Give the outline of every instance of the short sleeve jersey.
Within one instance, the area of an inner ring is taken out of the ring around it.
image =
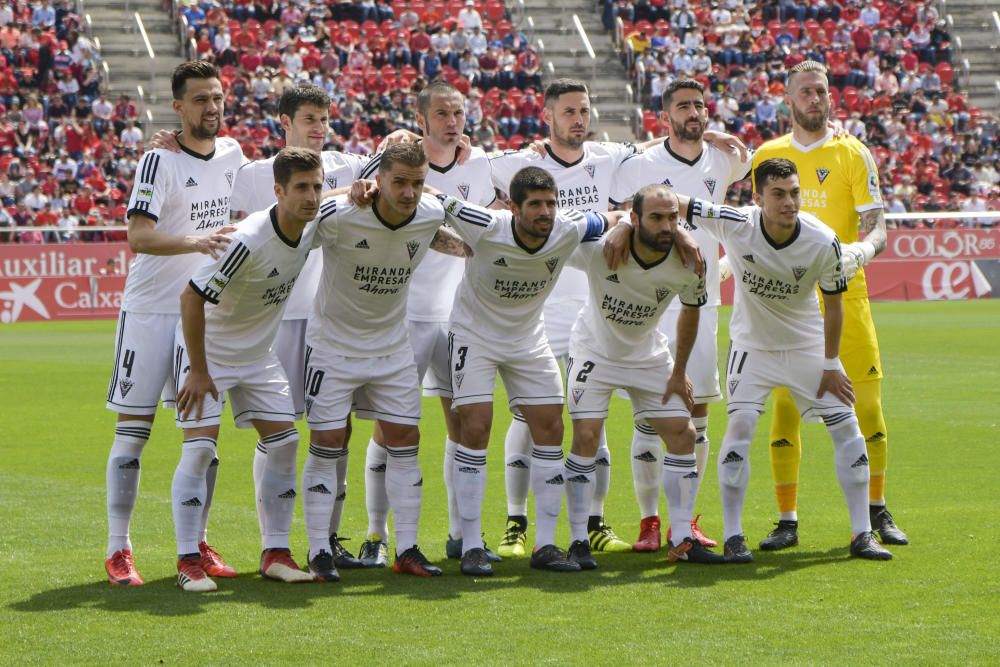
[[[511,151],[491,154],[493,185],[509,197],[509,186],[514,175],[523,168],[531,166],[543,168],[554,177],[557,187],[557,208],[599,213],[609,211],[616,172],[627,158],[637,153],[636,148],[630,143],[584,142],[583,154],[579,160],[569,163],[560,159],[546,145],[546,155],[541,155],[531,150]],[[566,270],[553,292],[552,301],[569,300],[583,302],[587,294],[586,277],[575,269]]]
[[[801,190],[801,210],[813,215],[831,228],[844,244],[858,241],[859,214],[869,210],[883,208],[877,167],[868,148],[853,136],[834,138],[831,130],[822,140],[808,146],[801,145],[789,134],[765,143],[756,152],[753,162],[754,169],[764,160],[772,158],[787,158],[797,165]],[[862,268],[849,283],[844,299],[867,298],[868,293],[865,275]]]
[[[737,208],[692,199],[688,207],[687,226],[693,229],[704,228],[721,242],[731,263],[735,285],[734,308],[730,324],[730,337],[735,344],[752,349],[773,351],[822,347],[824,343],[823,321],[815,289],[817,284],[824,293],[833,294],[846,292],[846,283],[840,264],[840,243],[832,230],[809,213],[800,213],[795,229],[790,238],[780,244],[775,242],[763,227],[761,209],[756,206]]]
[[[491,210],[469,204],[453,197],[445,197],[443,201],[448,221],[474,251],[474,256],[466,260],[465,274],[456,295],[451,320],[451,329],[507,349],[516,341],[527,338],[536,339],[543,334],[543,306],[572,253],[582,242],[599,238],[607,227],[607,222],[601,214],[560,210],[555,217],[550,235],[541,247],[533,250],[527,249],[515,232],[515,224],[512,212]]]
[[[253,161],[244,165],[238,172],[232,196],[232,210],[250,213],[267,208],[275,203],[273,167],[274,157],[264,160]],[[285,320],[305,319],[309,316],[319,283],[322,270],[322,253],[318,251],[310,254],[285,309]],[[349,185],[359,178],[370,157],[324,150],[321,154],[324,172],[323,192]]]
[[[346,196],[336,196],[325,201],[320,207],[319,224],[314,243],[323,247],[324,269],[316,301],[307,326],[306,341],[311,346],[321,345],[344,356],[369,358],[390,355],[406,347],[409,343],[405,314],[409,283],[415,269],[424,257],[438,229],[444,221],[444,212],[438,198],[424,194],[411,218],[398,225],[392,226],[380,216],[374,206],[363,208],[351,204]]]
[[[658,261],[647,265],[639,259],[633,247],[630,260],[613,271],[609,269],[603,255],[604,238],[581,244],[572,261],[589,275],[589,296],[574,325],[570,346],[571,350],[585,349],[590,355],[618,366],[644,368],[650,365],[669,362],[671,358],[667,336],[656,327],[663,313],[676,295],[684,305],[699,307],[707,301],[704,280],[684,267],[676,253],[671,251]]]
[[[139,214],[154,220],[159,232],[173,236],[209,236],[229,223],[231,197],[236,175],[244,161],[240,145],[230,137],[216,138],[214,151],[206,156],[183,148],[177,153],[159,149],[148,152],[140,160],[128,206],[126,218]],[[132,260],[125,286],[122,309],[129,312],[179,314],[179,297],[188,279],[205,258],[197,253],[166,256],[140,253]]]
[[[410,294],[407,307],[407,318],[412,321],[448,323],[455,293],[462,277],[465,261],[461,258],[431,251],[415,271],[410,284]],[[469,158],[461,165],[457,165],[457,159],[445,167],[430,165],[425,183],[443,193],[485,207],[491,205],[495,199],[495,192],[492,185],[490,162],[482,148],[474,147]],[[373,178],[381,158],[377,156],[365,170],[365,178]]]
[[[684,195],[722,204],[729,186],[747,176],[750,169],[750,158],[742,162],[737,155],[725,152],[710,144],[704,143],[701,154],[692,161],[674,153],[668,140],[661,146],[657,146],[625,160],[616,175],[612,199],[617,205],[630,200],[641,187],[654,183],[661,183]],[[718,259],[718,242],[700,228],[692,233],[706,260],[706,282],[709,306],[721,305]]]
[[[205,342],[207,358],[218,363],[234,366],[249,365],[265,357],[274,341],[285,307],[311,247],[316,222],[309,222],[300,239],[292,240],[284,235],[278,225],[276,207],[253,213],[240,223],[225,254],[217,260],[205,261],[188,284],[210,304],[205,313]]]

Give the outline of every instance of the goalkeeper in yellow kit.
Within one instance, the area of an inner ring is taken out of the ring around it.
[[[881,405],[882,370],[877,339],[871,313],[863,267],[885,248],[887,237],[877,168],[868,149],[853,136],[836,136],[828,127],[831,103],[825,66],[817,62],[806,61],[791,68],[786,90],[792,114],[792,133],[763,144],[754,155],[753,168],[766,159],[780,157],[792,160],[799,170],[801,186],[801,209],[815,215],[836,232],[842,244],[842,265],[850,282],[843,301],[844,319],[841,347],[842,364],[853,384],[856,397],[855,410],[866,441],[870,470],[870,511],[872,528],[886,544],[908,544],[908,538],[895,524],[885,505],[884,493],[888,436]],[[774,551],[798,544],[797,491],[801,452],[800,417],[787,389],[775,390],[769,450],[781,517],[776,528],[760,544],[761,549]],[[859,228],[865,232],[865,239],[859,241]]]

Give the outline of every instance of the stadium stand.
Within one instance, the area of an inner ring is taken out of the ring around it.
[[[645,107],[633,125],[638,140],[665,133],[659,115],[659,94],[673,78],[685,72],[708,86],[711,128],[735,133],[751,146],[789,130],[789,111],[781,100],[787,69],[807,57],[828,63],[836,114],[847,130],[869,144],[880,168],[889,212],[1000,209],[997,116],[970,105],[962,90],[949,33],[933,2],[810,0],[735,1],[605,0],[599,6],[606,30],[621,33],[622,55]],[[522,31],[510,7],[499,0],[378,0],[256,3],[237,0],[183,4],[170,0],[164,5],[176,22],[185,55],[215,61],[228,94],[224,132],[238,139],[249,158],[272,156],[283,144],[275,106],[284,87],[307,81],[322,87],[332,96],[330,149],[370,153],[388,133],[401,128],[415,131],[415,96],[430,80],[446,79],[468,94],[466,130],[474,143],[489,150],[518,147],[544,133],[540,111],[544,56]],[[57,0],[47,12],[21,0],[0,3],[0,242],[26,243],[121,240],[125,233],[99,229],[123,221],[123,204],[144,139],[136,103],[126,95],[108,100],[97,50],[69,0]],[[912,224],[939,227],[955,226],[969,221],[939,220]],[[747,186],[731,191],[733,204],[748,200]],[[54,222],[63,230],[43,233],[34,229]],[[997,222],[982,218],[974,223],[990,227]]]

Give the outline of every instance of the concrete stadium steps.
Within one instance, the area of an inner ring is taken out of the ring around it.
[[[606,132],[611,140],[624,141],[634,139],[628,120],[634,106],[626,102],[625,86],[628,82],[628,74],[619,59],[610,37],[604,31],[593,3],[588,0],[567,0],[557,5],[531,0],[526,2],[525,19],[520,28],[544,44],[544,61],[552,63],[555,76],[581,79],[587,82],[591,90],[594,108],[599,112],[599,122],[591,125],[597,132]],[[596,54],[596,63],[589,57],[572,20],[574,13],[578,16]],[[531,17],[535,27],[529,28],[526,17]]]
[[[992,12],[1000,8],[995,2],[961,0],[961,1],[942,3],[942,16],[950,16],[953,22],[952,37],[961,37],[962,47],[961,57],[969,61],[970,67],[969,83],[964,89],[973,105],[995,111],[1000,101],[996,84],[1000,77],[1000,38],[992,18]],[[956,73],[961,72],[961,61],[956,57],[955,62]]]
[[[152,112],[154,121],[152,130],[177,127],[177,118],[171,107],[170,79],[173,70],[182,59],[180,43],[172,22],[159,0],[129,0],[127,12],[123,2],[111,0],[86,0],[83,11],[91,17],[94,36],[100,40],[102,56],[108,65],[110,74],[109,94],[112,100],[120,93],[128,93],[135,99],[137,86],[141,86],[146,94],[145,107]],[[144,43],[133,16],[133,12],[139,12],[156,57],[151,66]]]

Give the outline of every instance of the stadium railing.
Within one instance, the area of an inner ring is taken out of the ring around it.
[[[137,10],[134,14],[134,20],[140,35],[142,38],[149,61],[150,84],[152,89],[156,82],[155,69],[155,62],[156,56],[141,17]]]

